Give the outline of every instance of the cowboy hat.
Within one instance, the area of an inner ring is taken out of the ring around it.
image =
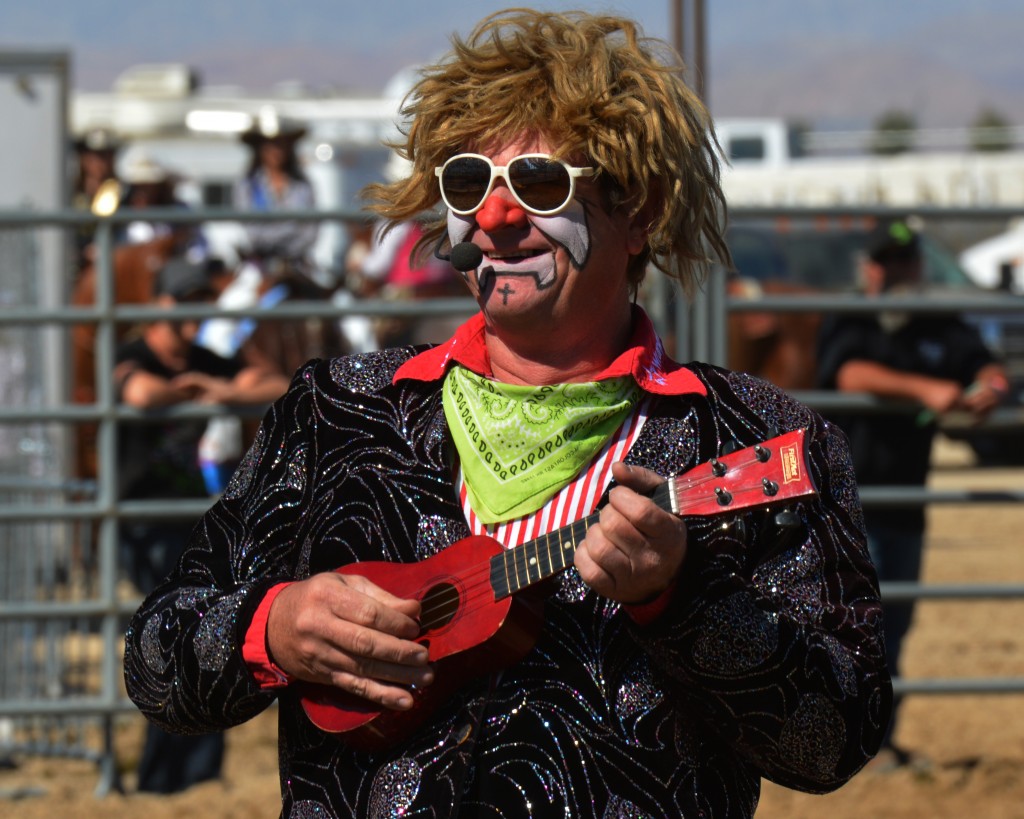
[[[302,138],[307,132],[307,128],[301,123],[292,119],[281,117],[274,108],[268,106],[261,109],[252,126],[240,135],[242,141],[251,146],[255,146],[264,142],[280,140],[294,142]]]
[[[88,152],[103,153],[114,153],[121,147],[121,142],[113,132],[104,128],[93,128],[77,136],[72,143],[73,149],[78,153]]]
[[[135,151],[124,157],[121,164],[120,177],[127,185],[134,185],[157,184],[175,181],[175,174],[148,155],[140,151]]]

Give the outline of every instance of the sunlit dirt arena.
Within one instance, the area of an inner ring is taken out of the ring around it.
[[[884,771],[869,766],[837,793],[811,797],[765,783],[758,819],[967,819],[1024,819],[1024,694],[922,695],[908,698],[896,736],[897,742],[923,758],[915,767]],[[132,770],[140,749],[143,730],[141,718],[126,718],[118,726],[117,741],[126,794],[94,795],[99,775],[94,764],[78,760],[26,759],[14,770],[0,770],[0,815],[28,819],[62,817],[89,819],[179,819],[184,816],[214,816],[220,819],[271,819],[279,814],[279,794],[276,764],[276,713],[270,712],[229,733],[224,778],[169,797],[134,794]],[[907,678],[1024,678],[1024,599],[995,601],[938,601],[921,603],[905,652]],[[937,505],[930,510],[924,581],[936,583],[1024,583],[1024,505]],[[1024,468],[973,470],[971,457],[961,446],[940,441],[932,483],[935,488],[1024,489]]]

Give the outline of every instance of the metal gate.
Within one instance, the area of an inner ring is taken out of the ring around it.
[[[0,756],[25,753],[81,756],[99,764],[99,793],[119,787],[113,740],[115,720],[135,710],[122,691],[121,668],[124,623],[140,601],[121,581],[116,535],[121,520],[170,517],[197,518],[208,504],[202,501],[117,501],[116,441],[120,424],[141,419],[140,412],[115,405],[112,378],[116,322],[149,320],[168,315],[153,308],[114,305],[111,267],[113,230],[120,224],[140,217],[129,210],[103,220],[77,213],[0,213],[0,658]],[[726,296],[720,275],[714,278],[691,306],[654,282],[646,302],[661,332],[675,339],[675,357],[725,363],[724,327],[731,310],[867,310],[875,307],[846,297],[747,302]],[[55,226],[67,232],[89,222],[96,225],[100,271],[96,300],[92,308],[48,307],[37,289],[40,280],[35,236]],[[47,360],[41,335],[84,322],[97,324],[95,404],[44,401],[39,379],[56,367],[66,372],[67,362]],[[472,312],[476,306],[466,298],[415,304],[368,300],[343,306],[319,302],[295,302],[274,307],[274,316],[318,316],[333,320],[346,315],[446,315]],[[1021,503],[1024,493],[929,492],[863,487],[864,504]],[[99,471],[95,484],[72,480],[66,468],[66,430],[83,420],[97,423]],[[1004,585],[924,587],[913,584],[883,589],[884,597],[972,598],[1024,595],[1024,587]],[[916,693],[1024,691],[1024,679],[896,681],[898,689]],[[163,222],[282,218],[220,210],[146,214]],[[798,396],[819,408],[845,406],[871,412],[879,403],[865,397],[812,393]],[[266,316],[257,309],[221,312],[209,305],[188,305],[174,311],[181,318]],[[226,411],[222,408],[193,405],[166,410],[169,417],[213,417]],[[344,221],[363,217],[351,212],[288,214],[287,219]],[[1019,299],[986,305],[997,310],[1024,310]],[[930,305],[921,301],[903,307],[926,310]]]

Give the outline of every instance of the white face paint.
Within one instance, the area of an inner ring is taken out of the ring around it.
[[[483,257],[477,268],[464,274],[470,292],[477,301],[495,340],[492,355],[516,346],[518,365],[523,351],[530,350],[529,359],[537,361],[546,356],[545,349],[554,342],[578,355],[581,362],[606,358],[609,338],[618,343],[628,328],[630,318],[628,274],[629,257],[639,251],[634,218],[624,211],[608,208],[599,184],[589,178],[578,181],[574,197],[563,211],[553,216],[539,216],[522,212],[503,179],[495,182],[487,201],[495,197],[503,201],[487,209],[490,214],[485,220],[479,213],[469,216],[447,215],[448,237],[453,246],[466,241],[477,245]],[[543,137],[531,135],[506,142],[471,146],[472,150],[489,157],[499,167],[516,156],[529,153],[552,153],[552,145]]]
[[[591,242],[585,211],[581,203],[575,200],[559,214],[552,216],[542,216],[527,214],[528,221],[553,243],[565,249],[574,268],[579,272],[585,266],[589,257]],[[555,256],[554,252],[520,257],[495,252],[493,257],[481,247],[484,253],[482,262],[475,272],[480,293],[484,291],[491,278],[500,275],[531,277],[535,280],[537,289],[546,289],[554,283],[557,273]],[[477,225],[473,216],[460,216],[449,211],[447,217],[449,238],[452,245],[469,240]],[[469,280],[469,272],[462,275]]]

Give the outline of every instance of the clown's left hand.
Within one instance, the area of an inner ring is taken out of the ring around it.
[[[575,567],[586,584],[600,595],[624,604],[644,603],[657,597],[674,583],[684,562],[687,546],[687,532],[683,520],[658,507],[646,494],[665,480],[650,470],[618,462],[613,465],[613,476],[620,485],[611,490],[608,503],[600,511],[598,522],[591,526],[575,554]]]

